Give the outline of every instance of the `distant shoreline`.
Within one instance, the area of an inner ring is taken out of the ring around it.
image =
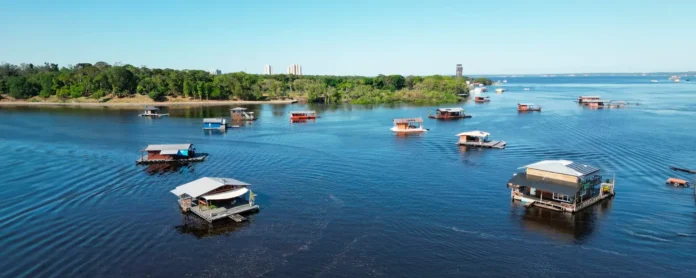
[[[239,104],[239,105],[250,104],[291,104],[297,102],[296,100],[282,100],[254,101],[231,100],[229,101],[200,101],[150,102],[116,102],[112,103],[108,102],[101,103],[97,102],[42,102],[20,101],[0,101],[0,107],[5,106],[23,106],[46,107],[98,107],[137,108],[141,108],[145,106],[164,106],[168,107],[173,106],[217,106]]]

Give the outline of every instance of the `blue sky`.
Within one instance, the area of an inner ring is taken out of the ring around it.
[[[631,72],[696,70],[695,1],[627,1],[621,0],[551,1],[402,1],[380,0],[309,1],[301,0],[269,1],[177,1],[143,0],[67,1],[0,0],[0,61],[12,63],[34,63],[53,62],[62,65],[99,61],[118,62],[161,68],[190,69],[220,69],[224,72],[243,71],[262,74],[264,64],[271,64],[276,72],[283,72],[290,63],[302,64],[304,74],[356,75],[398,74],[409,75],[454,74],[455,64],[462,62],[465,74],[517,74],[583,72]]]

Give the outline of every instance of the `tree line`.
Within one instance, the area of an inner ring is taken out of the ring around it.
[[[0,94],[5,94],[16,99],[28,99],[36,97],[46,99],[53,97],[63,100],[85,98],[102,99],[130,97],[137,94],[146,95],[156,101],[162,101],[174,97],[205,100],[266,100],[290,98],[303,98],[310,102],[322,102],[326,103],[349,102],[362,104],[398,102],[429,103],[457,102],[457,95],[469,93],[466,81],[478,82],[490,86],[491,80],[484,78],[471,79],[437,75],[425,76],[380,75],[375,77],[347,76],[305,76],[278,74],[274,75],[260,75],[241,72],[214,75],[202,70],[151,69],[144,66],[139,67],[101,62],[93,63],[81,63],[60,68],[57,64],[47,63],[43,65],[23,64],[18,65],[6,64],[0,65]]]

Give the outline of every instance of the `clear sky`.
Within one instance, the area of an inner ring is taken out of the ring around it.
[[[302,64],[304,74],[357,75],[397,74],[410,75],[454,74],[456,63],[463,63],[465,74],[498,74],[677,71],[696,70],[696,1],[553,0],[541,1],[446,1],[336,0],[312,1],[302,0],[258,1],[92,0],[79,1],[65,0],[0,0],[0,61],[14,64],[53,62],[62,66],[82,62],[116,62],[160,68],[191,69],[220,69],[224,72],[243,71],[262,74],[264,64],[271,64],[275,72],[284,72],[289,64]]]

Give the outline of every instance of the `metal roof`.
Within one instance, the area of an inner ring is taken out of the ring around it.
[[[290,114],[316,114],[316,112],[311,110],[307,110],[309,111],[290,111]]]
[[[596,99],[592,99],[590,100],[583,100],[583,103],[592,103],[607,102],[611,102],[611,100],[604,100]]]
[[[534,104],[532,103],[518,103],[518,105],[527,106],[534,106]]]
[[[600,98],[600,96],[581,96],[578,98]]]
[[[160,110],[156,107],[150,107],[146,106],[144,109],[144,110],[149,111],[153,111]]]
[[[153,151],[172,150],[185,150],[189,149],[192,145],[193,144],[158,144],[154,145],[149,145],[143,150],[146,151]]]
[[[420,118],[398,118],[394,119],[394,123],[401,123],[416,122],[421,123],[423,122],[422,118],[418,117]]]
[[[194,181],[178,186],[173,190],[171,192],[176,195],[179,196],[186,194],[194,198],[204,195],[204,194],[223,186],[227,185],[238,186],[250,186],[250,184],[235,179],[229,178],[204,177]]]
[[[584,176],[591,173],[599,171],[599,168],[588,165],[576,163],[566,160],[546,160],[530,164],[520,168],[529,168],[542,171],[556,173],[578,177]]]
[[[439,108],[436,110],[440,111],[451,112],[461,112],[465,110],[462,108]]]
[[[579,183],[573,183],[561,181],[550,179],[546,179],[542,177],[530,176],[526,175],[526,173],[518,173],[509,180],[508,183],[509,184],[528,187],[550,192],[557,193],[570,196],[574,196],[579,190],[583,188],[583,184]]]
[[[240,107],[236,107],[229,110],[238,111],[243,111],[248,109],[246,108]]]
[[[205,118],[204,120],[203,118],[203,123],[220,123],[220,124],[224,123],[224,119],[220,118]]]
[[[463,132],[456,135],[457,136],[463,136],[480,137],[486,137],[490,135],[490,133],[485,132],[476,130],[474,131]]]

